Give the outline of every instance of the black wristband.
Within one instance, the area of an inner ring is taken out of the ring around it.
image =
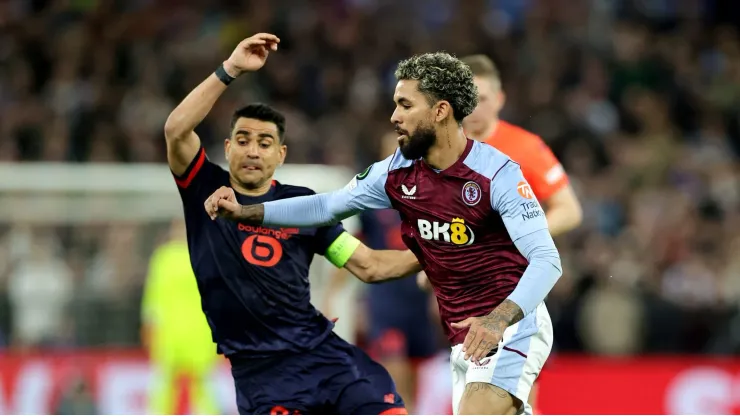
[[[235,78],[229,75],[225,70],[223,64],[222,64],[216,69],[215,74],[219,79],[220,81],[226,85],[229,85]]]

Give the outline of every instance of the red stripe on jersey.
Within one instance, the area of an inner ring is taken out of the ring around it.
[[[197,174],[203,165],[206,157],[205,150],[201,148],[195,164],[187,176],[183,179],[175,178],[176,184],[181,188],[186,189],[190,184]]]
[[[378,414],[381,415],[408,415],[407,409],[403,408],[390,408]]]

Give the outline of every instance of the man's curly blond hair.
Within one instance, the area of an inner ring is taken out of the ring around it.
[[[473,73],[468,65],[450,54],[442,52],[436,52],[417,55],[400,62],[395,73],[397,80],[413,80],[419,82],[418,87],[419,91],[425,95],[430,105],[442,100],[449,102],[453,112],[453,117],[460,124],[462,120],[473,112],[477,105],[478,99],[478,92],[473,80]]]

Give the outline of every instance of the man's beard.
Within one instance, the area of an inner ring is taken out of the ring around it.
[[[413,135],[407,135],[407,139],[401,144],[400,149],[401,152],[404,157],[409,160],[415,160],[426,156],[429,150],[436,143],[436,134],[432,126],[419,125]]]

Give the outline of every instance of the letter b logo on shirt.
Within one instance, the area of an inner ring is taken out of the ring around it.
[[[283,251],[281,243],[276,239],[270,236],[262,235],[250,235],[244,242],[241,249],[243,257],[250,263],[258,266],[267,267],[273,267],[279,262],[282,257]]]

